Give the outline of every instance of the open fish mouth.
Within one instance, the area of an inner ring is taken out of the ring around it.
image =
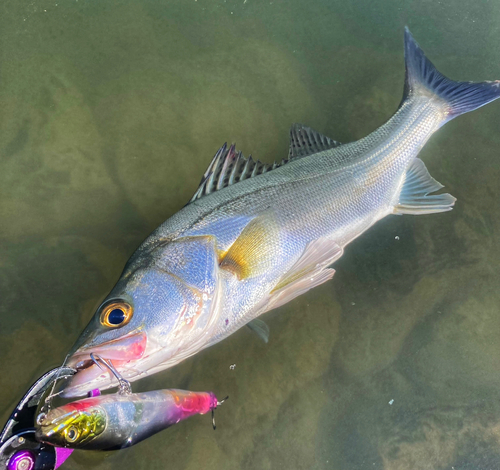
[[[116,380],[107,368],[100,368],[89,355],[100,356],[110,361],[114,368],[125,377],[140,373],[134,369],[134,364],[144,357],[148,343],[146,331],[142,330],[132,332],[120,338],[112,340],[94,347],[86,347],[78,349],[68,360],[67,365],[74,368],[77,372],[69,380],[62,393],[63,397],[70,398],[84,395],[88,392],[95,388],[111,388]]]

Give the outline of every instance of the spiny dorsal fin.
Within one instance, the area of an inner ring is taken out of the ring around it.
[[[253,160],[251,156],[245,158],[241,152],[235,150],[234,144],[228,149],[226,143],[217,151],[205,173],[197,190],[189,202],[216,191],[249,178],[255,177],[284,165],[293,159],[300,158],[338,146],[342,144],[333,140],[306,126],[295,124],[290,128],[290,143],[288,159],[268,164]]]
[[[290,142],[288,159],[290,160],[303,157],[342,145],[341,143],[327,137],[309,127],[299,124],[293,124],[290,130]]]
[[[227,142],[216,153],[205,173],[197,190],[191,199],[190,202],[226,187],[275,169],[285,164],[289,160],[284,160],[270,164],[263,163],[258,160],[254,161],[251,156],[246,159],[240,151],[236,151],[234,144],[227,148]]]

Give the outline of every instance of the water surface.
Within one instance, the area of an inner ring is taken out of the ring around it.
[[[499,79],[500,4],[496,2],[451,2],[299,0],[98,0],[4,0],[0,6],[0,416],[3,422],[28,385],[46,370],[59,364],[99,303],[116,281],[126,260],[148,233],[187,202],[216,150],[227,140],[247,154],[268,162],[286,157],[289,125],[302,122],[341,142],[356,140],[380,126],[395,110],[401,98],[404,74],[402,37],[405,23],[440,70],[456,80]],[[265,345],[245,329],[176,367],[134,385],[135,391],[170,387],[212,391],[231,398],[217,413],[218,430],[213,433],[209,417],[195,417],[128,450],[111,453],[75,452],[63,468],[104,470],[116,468],[196,470],[200,469],[487,470],[500,468],[500,270],[499,102],[451,122],[430,140],[421,155],[431,174],[459,199],[454,210],[443,215],[388,217],[347,248],[333,280],[264,317],[271,329],[270,343]]]

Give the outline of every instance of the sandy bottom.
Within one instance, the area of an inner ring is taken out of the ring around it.
[[[215,151],[226,141],[266,162],[286,157],[288,129],[293,122],[303,122],[339,141],[353,141],[372,131],[391,115],[399,103],[403,80],[402,26],[406,23],[441,71],[463,81],[500,78],[497,52],[499,8],[495,3],[457,4],[398,2],[282,1],[179,0],[109,1],[36,1],[4,0],[0,17],[0,398],[0,420],[4,420],[31,382],[60,361],[116,280],[126,260],[148,233],[187,202]],[[194,417],[128,450],[111,453],[75,452],[63,469],[183,469],[494,470],[500,468],[500,246],[497,235],[500,231],[500,104],[496,103],[447,125],[429,143],[421,155],[431,174],[459,199],[452,213],[418,217],[394,217],[384,220],[350,246],[337,265],[334,280],[264,317],[272,332],[267,346],[245,329],[177,367],[134,385],[135,391],[170,387],[212,391],[231,399],[217,411],[217,431],[212,431],[209,416]]]

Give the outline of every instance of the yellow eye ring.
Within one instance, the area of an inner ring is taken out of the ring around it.
[[[119,301],[107,305],[101,312],[100,321],[102,325],[107,327],[114,328],[121,327],[127,324],[131,319],[133,315],[133,310],[132,306],[125,302]]]
[[[79,434],[78,430],[76,426],[71,426],[66,432],[66,437],[67,441],[72,443],[76,441],[78,438]]]

